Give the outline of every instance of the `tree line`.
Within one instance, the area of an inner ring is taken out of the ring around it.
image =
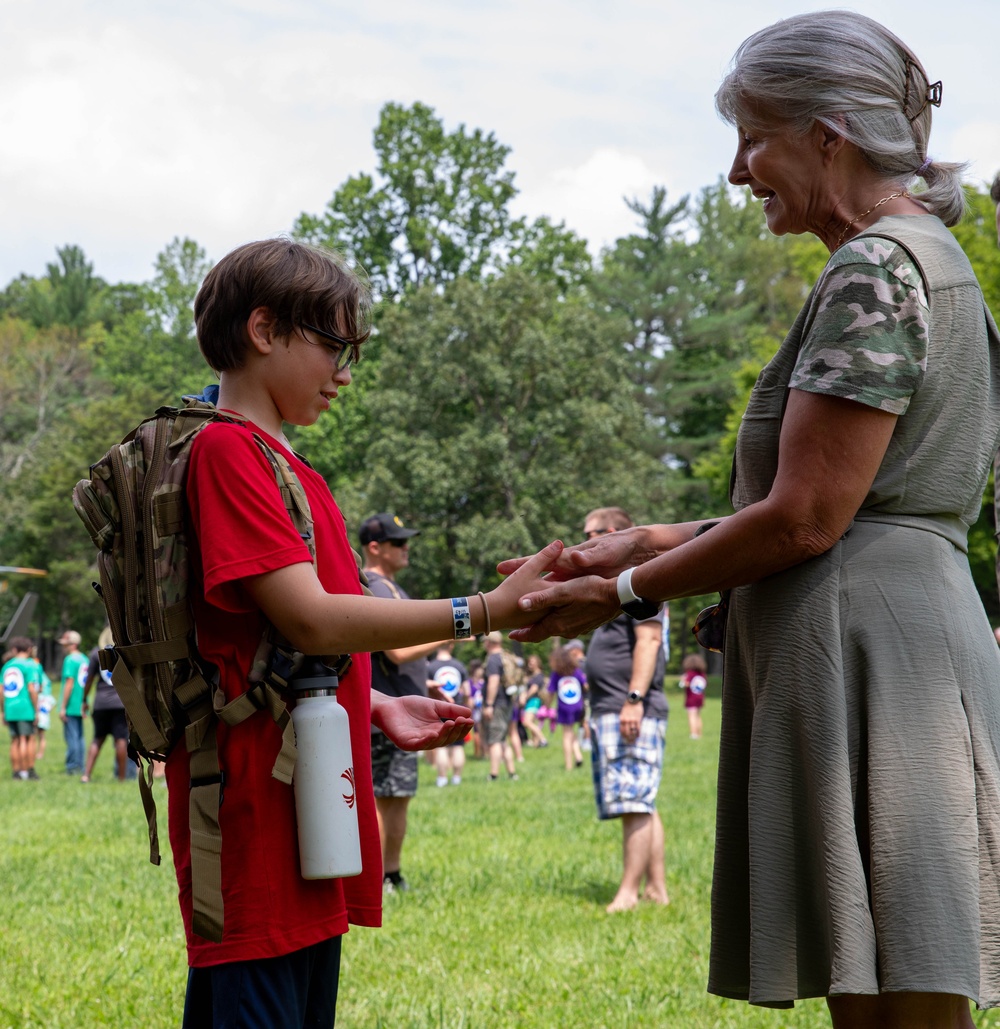
[[[813,237],[770,237],[758,207],[720,179],[694,196],[669,200],[665,187],[627,201],[636,229],[593,258],[582,238],[552,219],[514,219],[515,175],[506,165],[510,150],[490,133],[460,125],[449,132],[430,106],[385,105],[374,133],[376,167],[342,182],[322,212],[300,214],[289,235],[339,250],[369,277],[376,299],[375,330],[352,382],[327,417],[291,437],[331,485],[352,536],[361,520],[374,511],[393,510],[421,531],[406,585],[413,595],[458,595],[492,586],[498,559],[534,550],[555,537],[576,541],[589,508],[620,504],[639,521],[689,520],[724,512],[736,427],[758,371],[780,343],[828,257]],[[31,582],[41,597],[35,618],[37,635],[48,636],[71,624],[92,641],[103,625],[102,607],[92,590],[94,550],[70,503],[71,488],[101,454],[146,415],[211,381],[195,341],[191,302],[212,261],[195,240],[177,238],[159,254],[149,282],[110,284],[99,277],[79,246],[63,246],[42,277],[19,276],[0,295],[0,563],[45,568],[49,576]],[[970,216],[954,230],[976,268],[991,308],[1000,311],[1000,263],[988,194],[969,188]],[[974,573],[991,619],[1000,618],[993,568],[992,492],[969,539]],[[689,650],[692,615],[712,598],[690,598],[672,604],[674,654]],[[12,612],[21,584],[12,579],[0,597],[0,625]]]

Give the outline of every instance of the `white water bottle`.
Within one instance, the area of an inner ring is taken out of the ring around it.
[[[306,658],[302,667],[290,683],[297,700],[291,716],[296,738],[297,758],[294,781],[301,873],[306,880],[353,876],[362,873],[362,864],[356,802],[354,769],[347,712],[336,700],[337,674],[317,658]]]

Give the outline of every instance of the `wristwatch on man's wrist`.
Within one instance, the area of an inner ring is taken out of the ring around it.
[[[634,592],[631,585],[631,581],[634,568],[631,567],[621,572],[617,579],[617,592],[621,607],[624,612],[634,619],[641,620],[652,618],[660,611],[661,604],[657,602],[638,597]]]
[[[645,698],[644,695],[634,690],[630,690],[627,695],[627,701],[632,704],[638,704],[643,703]]]

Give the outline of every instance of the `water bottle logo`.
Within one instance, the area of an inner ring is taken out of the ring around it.
[[[349,808],[354,808],[356,799],[354,770],[351,766],[342,773],[341,778],[348,782],[350,789],[350,793],[346,793],[342,794],[344,800]]]

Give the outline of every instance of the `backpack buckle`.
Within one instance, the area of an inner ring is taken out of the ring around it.
[[[353,662],[352,656],[349,654],[337,655],[336,661],[328,662],[339,679],[343,679],[351,667]]]
[[[110,645],[105,647],[98,649],[98,658],[101,669],[105,671],[112,672],[117,661],[117,654],[115,646]]]
[[[219,788],[219,807],[223,806],[224,790],[226,779],[225,773],[221,769],[218,773],[213,775],[191,778],[189,788],[192,790],[199,787],[210,786],[218,784]]]
[[[293,678],[297,663],[298,653],[290,652],[275,644],[272,648],[262,680],[258,685],[268,684],[280,692],[288,691],[290,680]],[[263,703],[258,704],[255,699],[254,703],[259,707],[263,707]]]
[[[263,710],[268,706],[265,694],[265,689],[270,681],[269,678],[251,684],[245,692],[245,696],[257,710]]]

